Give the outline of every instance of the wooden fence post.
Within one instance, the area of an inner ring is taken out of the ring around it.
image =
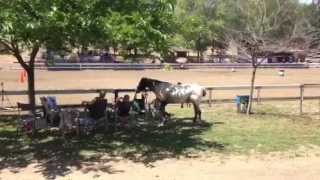
[[[300,85],[300,115],[304,114],[303,113],[303,108],[304,94],[304,85]]]
[[[119,95],[119,91],[118,90],[114,90],[114,103],[116,103]]]
[[[209,89],[209,107],[212,107],[212,89]]]
[[[319,120],[320,118],[320,97],[318,101],[319,114]]]
[[[261,87],[257,87],[256,90],[257,88],[257,95],[256,100],[257,98],[257,104],[260,104],[261,100],[261,96],[260,95],[261,91]]]

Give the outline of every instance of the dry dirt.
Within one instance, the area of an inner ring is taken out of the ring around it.
[[[239,69],[235,72],[231,72],[230,69],[207,69],[205,70],[198,70],[170,71],[170,72],[162,70],[120,71],[107,70],[67,71],[42,71],[40,70],[36,72],[36,85],[37,89],[71,89],[82,88],[86,89],[93,88],[134,88],[141,77],[149,77],[172,82],[198,83],[205,86],[226,86],[249,85],[251,72],[251,69]],[[320,83],[320,69],[286,69],[286,76],[282,77],[278,76],[278,69],[258,69],[256,84],[267,85],[300,84],[303,83]],[[4,82],[7,90],[26,89],[26,84],[19,83],[20,73],[23,71],[16,69],[21,67],[16,63],[13,57],[0,55],[0,77],[0,81]]]
[[[94,71],[90,70],[82,71],[48,71],[40,70],[36,71],[36,89],[88,89],[111,88],[135,88],[141,77],[149,77],[176,83],[176,82],[195,83],[205,86],[228,86],[249,85],[251,70],[249,69],[240,69],[235,72],[232,72],[228,69],[207,69],[205,70],[196,70],[174,71],[155,70],[133,71],[118,71],[108,70]],[[278,76],[278,69],[259,69],[257,76],[257,85],[281,85],[309,83],[320,83],[320,69],[287,69],[284,77]],[[16,64],[14,64],[4,60],[5,63],[0,64],[3,69],[0,72],[0,81],[5,83],[5,91],[14,90],[22,90],[27,88],[26,80],[23,84],[19,82],[21,71],[11,67],[13,66],[20,67]],[[274,97],[295,96],[299,96],[299,89],[282,89],[278,90],[261,90],[261,97]],[[60,103],[78,103],[84,100],[88,100],[92,98],[92,96],[86,95],[70,95],[58,97]],[[215,91],[213,96],[216,98],[233,98],[237,95],[242,94],[248,94],[248,90],[235,90],[233,91]],[[305,96],[311,95],[313,96],[320,95],[320,91],[317,89],[305,89]],[[17,97],[13,99],[10,97],[14,101],[26,101],[21,97]]]
[[[122,160],[115,162],[102,161],[98,163],[90,164],[83,163],[81,168],[70,167],[70,172],[62,176],[56,176],[57,179],[75,180],[94,179],[127,180],[128,179],[135,180],[196,180],[211,180],[215,179],[232,180],[269,180],[273,179],[280,180],[318,180],[320,177],[320,157],[304,158],[268,158],[264,159],[255,157],[215,157],[188,159],[168,159],[156,162],[151,167],[147,167],[143,164],[139,164]],[[23,180],[46,179],[41,173],[41,169],[34,163],[16,173],[14,169],[6,169],[1,172],[0,177],[4,180]]]

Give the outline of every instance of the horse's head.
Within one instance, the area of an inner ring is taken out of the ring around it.
[[[145,78],[145,77],[141,79],[137,87],[136,92],[139,93],[142,91],[154,91],[157,81],[157,80],[152,79],[148,78]]]

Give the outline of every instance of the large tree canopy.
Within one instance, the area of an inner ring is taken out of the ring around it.
[[[119,1],[119,3],[111,3],[110,16],[106,16],[103,20],[103,25],[106,33],[110,35],[109,39],[112,45],[116,45],[126,49],[131,49],[136,48],[143,52],[149,52],[153,51],[162,52],[167,50],[167,41],[173,31],[174,24],[173,17],[175,2],[174,0],[141,0],[139,1]]]
[[[28,83],[29,101],[32,106],[35,107],[35,94],[34,67],[35,59],[40,47],[44,46],[48,48],[61,48],[76,44],[85,38],[81,37],[96,37],[94,36],[80,36],[93,29],[92,26],[95,25],[95,19],[92,13],[92,8],[95,2],[95,1],[76,0],[74,1],[52,0],[12,0],[10,1],[0,1],[0,43],[8,49],[16,58],[21,65],[26,71],[28,75]],[[24,51],[30,52],[29,58],[24,59],[22,55]]]
[[[14,0],[10,1],[0,1],[0,20],[1,24],[0,28],[0,36],[2,40],[10,41],[12,40],[19,41],[20,46],[27,48],[32,48],[34,44],[39,44],[54,48],[62,47],[60,45],[90,45],[94,46],[100,43],[116,43],[121,46],[126,47],[134,46],[143,50],[160,50],[172,31],[174,23],[173,19],[173,15],[175,0],[140,0],[136,1],[126,0],[94,0],[90,1],[82,0],[67,1],[63,0]],[[0,42],[5,43],[5,41]]]
[[[11,0],[9,1],[0,1],[0,43],[13,54],[21,65],[28,72],[28,80],[29,100],[31,105],[35,106],[34,64],[36,56],[40,47],[44,47],[52,49],[60,49],[73,47],[104,46],[112,45],[124,48],[136,48],[144,52],[153,51],[165,51],[168,47],[166,42],[172,30],[173,20],[172,22],[175,0],[138,0],[134,1],[128,0],[74,0],[70,1],[62,0]],[[21,53],[25,51],[30,52],[30,57],[24,60]]]
[[[287,40],[298,37],[305,36],[307,31],[310,31],[310,28],[320,29],[317,26],[319,20],[318,16],[319,8],[311,5],[302,4],[297,0],[200,0],[196,1],[188,0],[178,0],[177,7],[175,12],[180,28],[173,39],[174,45],[179,45],[197,50],[197,42],[200,34],[207,44],[208,45],[215,45],[211,42],[220,41],[226,41],[226,37],[230,37],[236,31],[247,32],[249,31],[261,36],[263,35],[266,39],[278,41],[279,40]]]

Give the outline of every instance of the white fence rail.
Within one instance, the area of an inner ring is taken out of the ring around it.
[[[305,96],[305,89],[320,89],[320,84],[294,84],[290,85],[259,85],[255,86],[255,95],[254,100],[258,102],[265,101],[280,101],[297,100],[299,103],[299,109],[301,115],[303,112],[303,104],[304,100],[312,100],[319,99],[320,101],[320,96]],[[121,93],[135,92],[135,89],[71,89],[67,90],[37,90],[35,95],[63,95],[86,94],[93,94],[99,91],[103,90],[109,93],[113,93],[115,98],[118,97],[118,94]],[[219,91],[228,91],[249,90],[251,86],[211,86],[206,88],[208,92],[208,98],[205,102],[211,107],[214,103],[228,102],[232,102],[235,100],[231,98],[225,99],[214,99],[213,93]],[[282,90],[284,89],[295,89],[299,91],[299,96],[283,97],[261,97],[261,90]],[[0,98],[4,96],[26,96],[28,91],[4,91],[4,90],[0,92]],[[67,105],[61,105],[65,107],[79,106],[80,105],[71,104]]]
[[[55,64],[45,67],[38,66],[38,68],[46,68],[49,70],[85,70],[89,69],[94,70],[132,70],[155,69],[163,69],[165,65],[163,64],[153,64],[133,63],[55,63]],[[252,67],[250,63],[188,63],[184,64],[183,68],[189,69],[220,68],[250,68]],[[310,68],[309,64],[305,63],[267,63],[265,64],[261,64],[259,68],[294,68],[298,69],[305,68]],[[175,69],[180,69],[181,65],[177,63],[169,63]],[[312,66],[315,67],[317,66]]]

